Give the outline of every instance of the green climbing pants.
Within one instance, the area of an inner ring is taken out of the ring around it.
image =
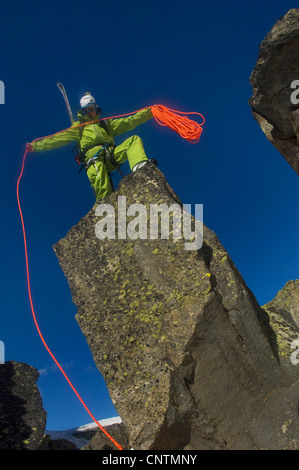
[[[101,199],[109,195],[112,191],[109,174],[109,172],[114,170],[115,168],[109,160],[105,161],[105,156],[100,156],[98,160],[93,163],[87,170],[87,174],[92,186],[95,191],[96,200]],[[125,141],[114,149],[114,158],[115,162],[121,165],[123,163],[128,159],[131,171],[137,163],[148,160],[144,150],[143,142],[139,136],[135,135],[125,140]]]

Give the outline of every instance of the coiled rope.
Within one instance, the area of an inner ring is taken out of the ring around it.
[[[195,112],[191,112],[187,113],[174,110],[168,108],[162,105],[155,105],[151,107],[152,113],[155,119],[160,125],[168,127],[178,133],[181,137],[185,139],[191,143],[197,143],[199,140],[203,129],[202,127],[205,122],[205,119],[202,114]],[[195,121],[191,120],[186,116],[182,116],[179,114],[194,114],[199,115],[202,119],[202,123],[198,123]]]

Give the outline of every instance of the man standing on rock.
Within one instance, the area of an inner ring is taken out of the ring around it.
[[[126,118],[110,119],[106,121],[100,119],[102,111],[91,94],[88,91],[80,100],[80,109],[77,114],[79,120],[73,123],[70,128],[43,139],[27,143],[26,147],[27,151],[40,151],[51,150],[68,144],[74,141],[78,143],[80,156],[80,160],[85,168],[92,187],[94,189],[96,200],[101,199],[107,196],[113,191],[109,174],[112,171],[116,169],[128,159],[131,170],[135,171],[145,165],[148,161],[141,138],[136,135],[131,136],[118,146],[114,145],[114,137],[131,130],[153,117],[152,112],[150,107],[143,109],[132,115]]]

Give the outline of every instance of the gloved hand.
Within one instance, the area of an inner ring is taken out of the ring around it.
[[[31,143],[26,143],[26,149],[28,152],[32,152],[33,151],[33,147]]]

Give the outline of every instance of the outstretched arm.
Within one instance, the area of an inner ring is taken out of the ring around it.
[[[152,118],[153,116],[152,112],[150,107],[143,109],[132,115],[126,118],[112,119],[107,121],[107,124],[110,129],[110,134],[114,137],[128,131],[132,130],[141,124]]]
[[[32,143],[28,143],[26,146],[27,151],[43,151],[55,149],[68,144],[74,141],[79,141],[79,127],[75,127],[80,123],[74,123],[74,125],[68,129],[62,131],[41,139],[33,141]]]

